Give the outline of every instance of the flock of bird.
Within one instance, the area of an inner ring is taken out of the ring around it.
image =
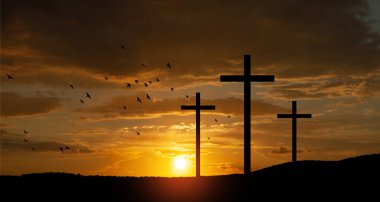
[[[66,146],[61,146],[58,148],[63,154],[65,150],[71,150],[70,147]],[[148,86],[153,84],[153,83],[150,79],[148,82],[144,82],[143,84],[146,89]],[[12,75],[8,74],[6,74],[8,80],[13,80],[15,79]],[[172,67],[169,61],[166,65],[167,68],[171,70],[172,70]],[[92,99],[91,95],[87,92],[85,92],[86,98],[91,99]],[[145,97],[147,99],[151,101],[152,101],[151,96],[147,93]],[[132,83],[127,82],[126,85],[127,88],[131,88],[132,87]],[[142,103],[142,101],[138,95],[136,99],[136,100],[138,103]],[[26,143],[30,143],[31,141],[26,138],[24,138],[24,142]],[[75,87],[73,84],[69,84],[69,86],[73,91]],[[84,100],[81,98],[79,99],[80,103],[85,104]],[[160,80],[156,75],[155,80],[156,82],[160,82]],[[108,76],[104,76],[104,78],[107,82],[109,80]],[[27,135],[29,132],[24,129],[24,135]],[[136,135],[137,135],[141,136],[140,131],[136,131]],[[134,82],[135,82],[137,86],[139,84],[139,80],[135,80]],[[121,45],[121,49],[125,49],[126,48],[122,43]],[[123,106],[123,110],[127,110],[127,106]],[[172,87],[169,89],[172,91],[176,90]],[[189,94],[184,96],[188,99],[189,98]],[[37,148],[32,147],[33,152]],[[216,122],[218,122],[217,118],[213,120]],[[231,118],[230,114],[226,117]],[[145,67],[145,64],[140,64],[144,67]],[[210,137],[208,137],[208,140],[210,140]]]

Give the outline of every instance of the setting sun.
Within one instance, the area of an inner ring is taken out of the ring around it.
[[[183,157],[176,157],[175,159],[174,157],[173,163],[174,167],[179,170],[182,170],[186,168],[187,166],[187,162],[185,158]]]

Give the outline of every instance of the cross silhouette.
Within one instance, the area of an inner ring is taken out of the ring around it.
[[[200,105],[200,94],[198,91],[196,94],[196,105],[183,105],[181,106],[181,110],[195,110],[196,112],[196,177],[199,177],[200,175],[200,111],[203,110],[215,110],[215,106],[213,105]]]
[[[251,75],[251,55],[244,55],[244,75],[220,75],[220,82],[244,82],[244,174],[250,174],[251,170],[251,82],[274,82],[275,78],[274,75]]]
[[[293,162],[297,161],[297,155],[296,157],[297,149],[297,118],[312,118],[312,114],[297,114],[297,101],[292,101],[292,114],[277,114],[277,118],[291,118],[292,120],[292,160]]]

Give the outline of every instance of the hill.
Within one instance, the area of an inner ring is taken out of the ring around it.
[[[302,161],[277,165],[254,172],[248,177],[239,174],[222,176],[215,176],[195,178],[191,177],[177,178],[151,177],[119,177],[85,176],[63,173],[50,173],[28,174],[20,176],[1,176],[2,191],[1,198],[6,198],[10,201],[20,201],[24,199],[31,201],[76,201],[80,200],[113,201],[226,201],[247,200],[264,197],[267,199],[276,198],[307,201],[304,194],[313,199],[319,198],[323,199],[328,196],[337,196],[341,199],[355,197],[377,197],[380,179],[380,154],[373,154],[346,159],[339,161]]]

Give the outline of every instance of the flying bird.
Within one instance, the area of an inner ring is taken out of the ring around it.
[[[171,88],[171,91],[174,91],[174,88]]]
[[[30,133],[24,129],[24,134]]]
[[[91,97],[89,93],[87,91],[86,93],[86,98],[87,96],[90,100],[91,98]]]
[[[6,74],[7,75],[7,79],[14,79],[14,77],[10,76],[12,75]]]
[[[140,132],[136,132],[138,136],[139,134],[140,136]]]
[[[137,102],[138,102],[142,103],[141,99],[138,97],[137,98]]]
[[[143,86],[148,87],[148,84],[146,83],[143,84],[145,85]]]
[[[152,81],[147,82],[150,84],[152,84]]]
[[[63,154],[64,151],[64,148],[62,147],[59,148]]]
[[[81,98],[80,101],[83,105],[84,103],[84,102]]]
[[[144,63],[141,65],[145,67],[145,64]]]
[[[219,122],[217,121],[219,120],[215,119],[214,118],[215,122]]]
[[[210,137],[208,137],[208,140],[210,140]]]
[[[171,69],[171,66],[169,62],[168,62],[166,66],[167,67],[170,69]]]
[[[121,45],[121,49],[125,49],[125,47],[122,43]]]
[[[131,88],[131,84],[130,83],[126,83],[126,87]]]
[[[34,147],[31,148],[33,152],[35,149]]]
[[[74,88],[74,87],[71,83],[70,86],[73,90]]]
[[[65,149],[69,150],[71,149],[67,146],[65,146]]]
[[[151,98],[148,93],[146,96],[147,99],[151,100]]]
[[[24,138],[24,142],[30,142],[30,141]]]
[[[106,76],[103,77],[105,78],[103,79],[108,80],[108,77]]]
[[[138,84],[138,80],[135,80],[135,83]]]
[[[186,98],[189,98],[189,95],[186,95]]]
[[[128,108],[125,106],[123,106],[124,110],[126,110]]]
[[[229,115],[226,117],[231,118],[231,116]]]
[[[160,81],[158,77],[156,77],[156,81],[159,82]]]

